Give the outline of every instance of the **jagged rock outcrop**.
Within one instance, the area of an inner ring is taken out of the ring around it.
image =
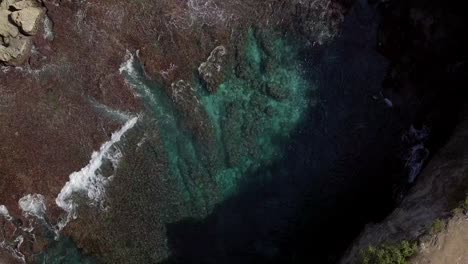
[[[32,47],[32,39],[22,36],[18,36],[20,37],[10,39],[7,47],[0,47],[0,61],[10,64],[21,64],[29,55],[30,51]]]
[[[0,8],[0,35],[2,38],[2,42],[5,44],[9,44],[9,39],[17,37],[19,33],[19,31],[17,27],[10,23],[9,18],[9,14],[10,16],[11,12],[7,10],[1,10]]]
[[[24,0],[20,1],[12,0],[2,0],[0,6],[0,62],[11,65],[16,65],[21,64],[29,57],[32,46],[31,36],[36,34],[43,20],[45,12],[44,11],[35,0]]]
[[[22,31],[28,35],[32,35],[36,33],[38,28],[38,23],[41,18],[43,14],[43,12],[40,8],[34,7],[28,7],[21,10],[12,12],[11,17],[11,18],[16,25],[22,29]]]
[[[227,54],[227,49],[223,46],[217,46],[211,53],[207,60],[199,66],[198,71],[202,79],[205,81],[208,92],[215,93],[219,86],[222,82],[224,78],[224,68],[225,58]]]

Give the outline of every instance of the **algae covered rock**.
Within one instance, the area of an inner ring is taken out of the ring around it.
[[[287,99],[289,95],[287,89],[281,86],[275,85],[267,85],[267,90],[266,88],[267,95],[276,100],[280,100],[279,101]]]
[[[206,61],[199,66],[198,71],[201,77],[206,84],[207,89],[211,93],[215,93],[217,90],[219,85],[223,82],[224,76],[224,68],[225,58],[227,54],[227,49],[223,46],[218,46],[212,51]]]

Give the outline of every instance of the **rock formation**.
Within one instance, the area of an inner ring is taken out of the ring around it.
[[[199,66],[198,71],[203,80],[205,81],[208,92],[215,93],[219,86],[222,82],[224,78],[224,63],[227,52],[225,46],[217,46],[211,53],[207,60]]]
[[[15,65],[22,64],[29,56],[32,46],[32,41],[31,36],[36,34],[39,26],[42,23],[45,12],[44,11],[35,0],[24,0],[20,1],[12,0],[3,0],[0,5],[0,62],[10,65]]]

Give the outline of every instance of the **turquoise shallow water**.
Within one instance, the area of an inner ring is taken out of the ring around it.
[[[111,226],[129,227],[120,235],[111,234],[102,236],[122,240],[112,246],[119,252],[119,262],[126,254],[134,256],[132,264],[145,259],[161,260],[161,256],[171,253],[163,246],[166,242],[166,225],[187,217],[202,219],[208,215],[223,201],[239,191],[239,186],[249,181],[269,181],[270,172],[250,178],[253,172],[281,158],[283,146],[288,142],[290,134],[314,106],[313,96],[317,93],[316,87],[305,78],[298,52],[299,48],[294,43],[267,32],[257,32],[253,29],[246,31],[245,41],[227,51],[243,54],[237,60],[226,66],[224,82],[219,86],[217,93],[211,95],[195,75],[192,80],[177,81],[175,88],[184,87],[173,95],[160,83],[147,79],[136,55],[123,71],[123,75],[144,103],[146,110],[138,129],[146,140],[137,147],[135,155],[130,154],[123,160],[112,187],[121,191],[109,192],[109,199],[121,203],[112,207],[110,213],[113,217],[104,224]],[[202,127],[203,134],[190,129],[190,127]],[[191,107],[189,114],[182,111],[184,107]],[[140,158],[132,160],[132,156]],[[130,229],[135,235],[134,240]],[[135,141],[133,147],[141,138]]]
[[[205,112],[209,120],[202,118],[193,122],[208,123],[211,133],[203,136],[212,138],[207,142],[183,127],[185,120],[174,103],[174,97],[167,96],[160,84],[148,80],[144,75],[143,70],[136,60],[133,64],[134,72],[125,71],[126,77],[143,99],[150,114],[157,122],[169,163],[171,177],[177,178],[185,191],[185,203],[193,205],[193,211],[209,213],[217,203],[236,191],[237,185],[249,171],[253,171],[281,157],[281,145],[286,142],[290,133],[300,121],[313,103],[310,96],[316,87],[305,79],[297,55],[297,48],[284,39],[255,33],[252,28],[247,34],[245,46],[238,47],[244,54],[241,61],[228,66],[225,81],[220,85],[216,94],[209,94],[197,79],[182,82],[186,90],[195,92],[194,98],[186,99],[184,91],[179,91],[178,100],[191,100],[188,105],[195,105],[193,111]]]
[[[48,249],[45,253],[41,254],[37,257],[36,263],[41,264],[93,264],[97,262],[90,257],[83,255],[81,251],[77,248],[75,243],[69,238],[61,237],[58,241],[54,241],[49,245]]]
[[[261,32],[251,29],[245,32],[245,41],[227,51],[241,53],[239,60],[224,66],[225,78],[215,94],[209,93],[198,77],[175,84],[187,90],[179,90],[177,96],[168,93],[162,84],[148,79],[137,57],[122,71],[128,82],[145,104],[146,110],[137,131],[142,136],[127,147],[130,154],[144,150],[147,156],[144,161],[131,159],[132,154],[123,160],[113,183],[115,188],[125,190],[125,195],[120,191],[110,191],[111,211],[101,224],[107,226],[99,230],[103,241],[110,241],[108,256],[116,255],[113,261],[129,263],[153,262],[160,259],[159,253],[167,249],[151,240],[165,240],[166,232],[155,230],[184,217],[202,219],[211,213],[218,204],[237,193],[240,185],[244,185],[248,182],[269,181],[272,173],[253,174],[258,170],[269,165],[283,157],[283,149],[296,127],[316,104],[317,86],[305,78],[299,54],[300,47],[287,39],[268,32]],[[92,263],[92,259],[83,257],[70,239],[64,238],[53,243],[47,252],[39,258],[39,263]],[[186,127],[189,121],[207,128],[204,135],[200,135]],[[191,116],[181,112],[181,104],[192,107],[198,113]],[[159,136],[157,142],[147,136],[155,133]],[[129,205],[112,205],[112,200]],[[125,188],[119,179],[126,179]],[[173,197],[161,196],[164,192]],[[146,168],[140,168],[142,162]]]

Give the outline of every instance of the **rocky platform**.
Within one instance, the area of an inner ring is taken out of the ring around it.
[[[0,200],[15,220],[4,224],[14,230],[28,221],[28,216],[18,207],[18,201],[29,194],[43,194],[48,221],[53,224],[58,222],[64,213],[55,203],[56,197],[72,172],[78,171],[88,163],[92,152],[100,147],[123,123],[114,115],[124,116],[130,113],[142,113],[144,103],[136,96],[119,70],[126,59],[126,54],[137,54],[149,79],[159,81],[168,94],[174,94],[173,90],[179,89],[191,99],[191,89],[184,89],[181,80],[190,81],[202,63],[206,63],[200,72],[216,68],[218,63],[224,63],[234,58],[233,47],[244,41],[248,29],[252,24],[269,25],[281,31],[286,28],[295,29],[304,21],[315,19],[313,13],[323,13],[322,27],[326,28],[323,34],[316,28],[300,27],[309,42],[324,43],[338,31],[336,27],[341,21],[344,10],[339,3],[331,2],[303,6],[302,0],[285,4],[281,1],[273,1],[266,6],[255,1],[234,2],[224,1],[130,1],[119,0],[79,1],[61,1],[57,0],[27,1],[3,0],[0,13],[1,57],[3,64],[0,74],[0,136],[3,142],[0,151]],[[206,112],[194,113],[190,107],[196,101],[190,101],[185,105],[177,105],[179,111],[189,117],[187,127],[201,135],[210,133],[200,120],[206,119]],[[25,256],[27,262],[32,261],[33,255],[45,247],[43,243],[32,239],[21,243],[13,240],[19,233],[15,231],[7,236],[12,247]],[[73,235],[82,246],[91,241],[89,237],[81,234],[85,229],[78,227],[65,232]],[[209,55],[217,56],[216,47],[225,47],[228,51],[225,61],[211,60]],[[299,11],[303,21],[291,21],[283,16],[291,17]],[[205,80],[215,85],[222,80],[222,76]],[[97,247],[90,246],[87,250],[94,252]]]
[[[217,85],[224,81],[223,65],[239,59],[239,48],[249,41],[247,33],[252,26],[273,29],[279,35],[293,34],[310,47],[326,43],[337,34],[351,1],[210,1],[153,1],[95,0],[81,1],[43,0],[39,2],[3,0],[0,13],[1,59],[7,66],[2,66],[0,76],[0,137],[2,141],[0,148],[0,203],[7,207],[12,218],[1,223],[5,230],[2,234],[18,252],[24,255],[26,261],[31,262],[35,254],[46,248],[46,241],[30,239],[22,243],[15,241],[16,229],[30,219],[18,205],[19,200],[29,194],[43,194],[48,221],[55,225],[64,214],[54,201],[71,174],[88,164],[92,152],[99,149],[123,123],[118,117],[145,113],[145,102],[132,89],[120,70],[132,54],[144,67],[144,81],[157,82],[172,101],[177,102],[176,95],[188,100],[183,104],[174,103],[176,110],[184,117],[182,130],[195,131],[195,138],[214,138],[212,127],[206,126],[207,112],[193,110],[198,103],[193,90],[193,80],[199,78],[204,81],[208,92],[214,94],[218,92]],[[126,204],[119,212],[129,218],[140,217],[137,205],[127,199],[127,193],[142,193],[143,198],[164,198],[180,195],[162,178],[158,178],[154,186],[134,182],[132,177],[154,178],[162,172],[169,161],[154,151],[163,141],[157,132],[143,133],[144,129],[140,127],[136,132],[138,139],[130,138],[134,144],[122,166],[127,170],[140,172],[125,174],[116,190],[112,190],[114,199]],[[433,54],[434,50],[422,49],[423,53],[414,52],[419,46],[406,38],[396,42],[416,45],[404,45],[395,50],[390,38],[382,38],[381,53],[396,61],[389,71],[384,93],[405,116],[414,109],[423,114],[408,118],[425,120],[425,108],[411,104],[420,97],[421,90],[416,89],[412,77],[406,75],[406,69],[415,66],[407,60],[436,67],[438,63],[427,64],[427,53]],[[83,207],[83,217],[69,224],[63,233],[72,236],[85,251],[107,257],[110,263],[125,263],[125,254],[148,254],[156,260],[167,257],[166,241],[157,241],[158,252],[143,252],[144,246],[111,230],[104,231],[114,235],[122,251],[109,249],[116,242],[97,235],[100,227],[93,225],[97,220],[110,220],[101,211]],[[164,225],[147,220],[154,216],[143,211],[144,229],[137,225],[128,228],[125,218],[117,222],[119,228],[136,230],[136,234],[145,235],[144,230],[154,230],[157,235],[166,233]],[[182,216],[178,209],[181,202],[175,199],[155,204],[149,199],[143,201],[158,209],[166,203],[174,208],[165,217]],[[271,85],[264,88],[277,102],[288,97],[280,87]],[[430,19],[415,12],[415,28],[425,28]],[[423,101],[431,105],[437,96],[447,94],[436,89],[436,93],[429,92]],[[460,71],[465,64],[449,61],[450,70]],[[242,64],[237,71],[240,76],[249,74]],[[403,32],[389,27],[386,36]],[[357,135],[366,124],[359,124],[353,128]],[[271,51],[271,47],[260,41],[262,50]],[[150,122],[146,131],[158,131]],[[441,36],[437,32],[427,37],[436,39]],[[408,15],[404,12],[389,12],[389,17],[395,14]],[[145,146],[145,137],[155,141]],[[48,232],[37,227],[38,234]],[[268,71],[273,65],[259,68]],[[413,25],[401,27],[413,29]],[[146,147],[137,148],[141,143]]]

